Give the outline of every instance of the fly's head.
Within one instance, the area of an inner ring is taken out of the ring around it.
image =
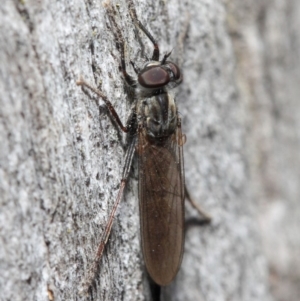
[[[148,61],[140,71],[138,75],[138,82],[141,88],[145,90],[156,91],[170,89],[177,87],[181,83],[183,78],[180,70],[178,66],[174,63],[170,61],[162,60],[161,62],[157,61]]]

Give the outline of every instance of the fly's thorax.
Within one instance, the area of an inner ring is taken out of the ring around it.
[[[169,93],[162,93],[157,95],[144,99],[140,101],[138,107],[138,115],[141,117],[139,122],[141,123],[147,134],[149,136],[153,138],[166,137],[170,135],[175,131],[177,124],[177,111],[175,101],[173,96]]]

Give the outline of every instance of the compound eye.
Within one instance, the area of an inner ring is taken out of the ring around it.
[[[172,79],[172,80],[176,81],[181,79],[181,73],[179,67],[175,64],[171,62],[167,62],[167,65],[170,69],[174,76]]]
[[[151,66],[153,67],[148,67],[141,71],[138,77],[138,81],[140,85],[146,88],[159,88],[168,84],[170,80],[170,77],[167,71],[165,70],[160,66]]]

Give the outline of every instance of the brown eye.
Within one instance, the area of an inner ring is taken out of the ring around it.
[[[142,70],[138,77],[138,82],[139,80],[140,85],[146,88],[159,88],[169,83],[170,79],[168,72],[159,66],[152,66]]]
[[[170,69],[172,72],[174,76],[173,80],[176,81],[180,79],[181,77],[181,73],[179,68],[176,64],[169,62],[168,61],[167,65]]]

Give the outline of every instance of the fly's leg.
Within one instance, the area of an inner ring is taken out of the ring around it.
[[[206,224],[211,222],[212,219],[210,215],[204,211],[201,207],[197,205],[191,197],[189,192],[187,188],[185,182],[184,184],[184,191],[185,197],[189,200],[190,204],[194,207],[202,218],[199,222],[202,224]],[[177,143],[179,147],[181,153],[180,157],[182,158],[182,147],[185,143],[186,141],[186,137],[181,131],[181,119],[178,115],[178,111],[177,110],[178,125],[177,123],[178,130],[177,139]],[[182,175],[184,175],[184,171],[182,169]]]
[[[131,17],[135,25],[140,28],[149,39],[152,43],[154,47],[152,56],[152,60],[155,61],[159,61],[159,57],[160,53],[158,44],[157,42],[151,34],[146,28],[139,20],[137,16],[135,8],[132,0],[128,0],[128,4]]]
[[[100,239],[96,253],[91,267],[89,271],[81,293],[87,293],[93,282],[94,281],[98,266],[104,250],[106,244],[110,235],[116,211],[119,205],[122,198],[123,194],[128,178],[132,164],[135,152],[136,140],[136,136],[131,136],[131,138],[128,149],[127,149],[125,157],[125,162],[123,168],[122,177],[119,190],[111,212],[109,216],[108,220],[103,233]],[[129,117],[128,124],[133,123],[130,119],[135,117]]]
[[[125,50],[125,41],[122,34],[121,30],[114,17],[115,14],[116,16],[116,12],[114,8],[109,4],[107,4],[106,7],[107,13],[110,21],[113,27],[113,33],[117,41],[117,45],[120,51],[121,57],[121,70],[126,81],[129,86],[134,88],[136,85],[136,81],[132,76],[128,74],[126,69]]]
[[[133,61],[130,61],[131,64],[136,74],[138,75],[140,71],[137,67]]]
[[[190,203],[197,211],[202,218],[200,221],[201,224],[207,224],[211,222],[212,218],[211,216],[198,205],[196,203],[191,197],[189,192],[185,184],[185,195],[187,199],[188,199]]]
[[[110,112],[122,131],[129,133],[129,146],[126,152],[125,160],[119,191],[104,231],[101,237],[94,260],[86,281],[83,288],[82,293],[86,293],[90,287],[94,279],[96,274],[99,261],[100,260],[105,246],[108,240],[111,230],[115,214],[118,206],[122,198],[131,167],[135,151],[136,139],[136,135],[134,135],[136,132],[136,116],[135,107],[133,107],[125,127],[123,124],[113,106],[106,96],[100,91],[96,89],[90,85],[81,78],[76,84],[87,88],[95,93],[98,97],[102,98]]]
[[[116,122],[123,132],[127,133],[132,131],[132,122],[128,122],[126,126],[124,126],[113,106],[106,96],[99,90],[93,87],[82,79],[81,78],[75,83],[80,86],[85,87],[92,91],[105,102],[106,105],[112,116]]]
[[[87,279],[83,289],[84,293],[88,291],[94,281],[98,266],[103,253],[103,251],[110,235],[114,219],[115,214],[118,206],[122,198],[129,174],[131,168],[134,155],[135,154],[136,136],[133,136],[128,147],[125,158],[125,163],[123,169],[122,178],[118,194],[114,204],[104,231],[101,237],[93,263],[91,268],[89,271]]]

